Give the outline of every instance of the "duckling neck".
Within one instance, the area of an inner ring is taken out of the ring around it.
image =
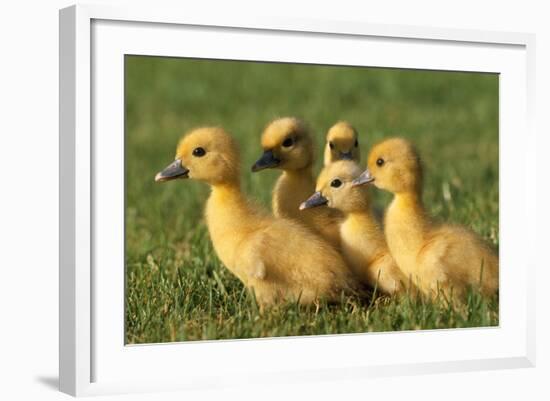
[[[377,221],[373,213],[369,211],[352,212],[347,214],[344,221],[341,226],[341,230],[342,242],[356,249],[360,249],[365,262],[369,264],[382,252],[387,250],[382,230]]]
[[[299,205],[309,197],[314,190],[315,184],[312,172],[311,165],[298,170],[284,170],[275,185],[273,192],[272,205],[274,214],[278,217],[284,217],[298,219],[304,216],[300,216]]]
[[[212,188],[211,196],[217,196],[237,198],[242,198],[241,188],[240,187],[240,183],[236,182],[232,182],[234,183],[229,183],[212,185],[211,190]]]
[[[417,252],[422,245],[429,224],[421,198],[420,194],[411,192],[409,193],[399,193],[395,195],[393,200],[388,208],[385,219],[385,230],[387,243],[392,254],[400,266],[409,264],[410,260]]]
[[[214,227],[219,225],[223,222],[226,226],[238,221],[242,224],[247,221],[249,216],[254,213],[247,200],[241,191],[239,183],[233,183],[231,184],[216,185],[212,186],[212,191],[207,203],[206,214],[207,224]]]
[[[373,214],[369,211],[353,211],[355,212],[350,212],[346,214],[345,218],[345,222],[349,224],[355,224],[360,225],[369,229],[370,230],[379,230],[380,228]]]
[[[306,180],[310,181],[314,181],[312,169],[311,165],[306,166],[306,167],[299,169],[288,170],[284,170],[280,177],[290,181],[294,180],[297,181],[302,181]]]
[[[231,269],[234,265],[235,256],[235,250],[246,235],[258,227],[261,223],[261,218],[258,211],[252,207],[242,193],[238,183],[223,185],[216,185],[212,187],[212,191],[206,205],[205,214],[206,221],[211,240],[218,256],[227,267]]]
[[[415,215],[415,216],[424,215],[424,207],[421,199],[421,195],[415,192],[404,192],[402,193],[396,193],[392,202],[391,207],[405,211],[408,211]]]

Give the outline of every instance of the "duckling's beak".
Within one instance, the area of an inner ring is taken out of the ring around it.
[[[352,152],[351,150],[347,152],[340,152],[340,159],[343,160],[352,160]]]
[[[273,150],[266,150],[262,155],[255,163],[251,168],[252,172],[256,172],[267,168],[272,168],[277,166],[280,164],[280,160],[275,157],[272,151]]]
[[[320,191],[317,191],[309,198],[300,205],[299,210],[302,210],[318,206],[324,205],[328,203],[328,200],[322,195]]]
[[[368,169],[362,173],[355,179],[352,182],[352,187],[358,186],[370,183],[375,180],[374,179],[374,178]]]
[[[181,160],[177,159],[169,165],[162,171],[156,174],[155,179],[156,182],[162,182],[172,180],[178,178],[188,178],[189,170],[183,166]]]

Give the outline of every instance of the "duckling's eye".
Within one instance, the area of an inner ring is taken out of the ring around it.
[[[358,141],[356,138],[354,145],[356,147],[358,147],[359,143],[358,145]]]
[[[331,150],[334,149],[334,143],[333,142],[329,142],[329,146]]]
[[[383,166],[385,162],[382,158],[378,158],[376,162],[377,166],[381,167],[382,166]]]
[[[291,138],[286,138],[283,142],[283,144],[282,142],[283,147],[289,147],[293,145],[294,144],[294,140]]]
[[[192,153],[194,155],[192,156],[200,157],[204,156],[206,153],[206,152],[203,147],[198,147],[194,149]]]
[[[341,186],[342,184],[341,180],[337,179],[335,179],[330,183],[331,187],[337,188]]]

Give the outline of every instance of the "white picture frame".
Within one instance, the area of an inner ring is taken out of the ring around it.
[[[532,201],[535,193],[534,166],[535,133],[533,129],[534,35],[526,34],[370,24],[366,22],[301,20],[260,16],[227,17],[213,14],[203,15],[149,8],[114,8],[106,6],[79,5],[60,10],[60,390],[76,396],[85,395],[244,385],[251,379],[258,383],[282,383],[295,381],[366,377],[535,366],[534,278],[535,260],[533,255],[535,218]],[[221,58],[328,63],[341,64],[495,72],[501,74],[500,108],[501,278],[501,312],[499,328],[448,330],[206,342],[137,346],[125,346],[120,324],[124,290],[122,248],[119,190],[123,190],[123,138],[121,54],[134,54],[199,57],[214,56]],[[364,46],[375,56],[366,63],[363,52],[350,56],[350,46]],[[335,48],[329,57],[314,50],[321,43]],[[201,46],[182,46],[178,36],[194,38]],[[116,193],[107,206],[100,196],[114,187]],[[262,42],[273,46],[254,46],[256,35],[262,35]],[[104,269],[112,259],[123,270]],[[214,368],[202,362],[214,358],[221,362]],[[301,355],[289,368],[287,355]],[[396,355],[379,352],[390,344]],[[237,366],[223,363],[239,355]],[[306,45],[312,49],[308,54],[298,54]],[[522,191],[514,191],[510,183],[522,186]],[[104,171],[116,172],[106,181]],[[116,228],[106,231],[106,220]],[[295,43],[281,50],[290,38]],[[223,49],[216,43],[223,38]],[[394,47],[396,53],[382,49]],[[93,135],[99,131],[111,135]],[[518,147],[519,136],[524,146]]]

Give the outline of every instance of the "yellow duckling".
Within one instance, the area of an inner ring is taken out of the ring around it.
[[[342,217],[339,212],[328,209],[314,209],[303,212],[299,212],[299,206],[314,191],[315,185],[312,169],[314,159],[313,154],[313,142],[308,128],[304,122],[296,118],[288,117],[277,119],[268,124],[262,135],[261,142],[264,153],[251,168],[255,172],[268,168],[277,168],[283,170],[274,187],[272,197],[272,207],[274,215],[299,221],[320,234],[334,246],[338,247],[340,242],[338,225]]]
[[[265,213],[250,203],[240,189],[240,172],[238,148],[233,138],[221,128],[206,127],[193,130],[182,138],[177,148],[175,161],[155,176],[155,181],[166,181],[178,178],[188,178],[204,181],[210,185],[212,190],[206,205],[205,215],[210,237],[217,255],[227,268],[233,273],[249,288],[253,289],[260,306],[269,305],[281,300],[298,300],[303,304],[315,302],[319,297],[332,301],[338,299],[342,291],[350,290],[354,285],[352,274],[339,254],[320,237],[292,220],[276,218]]]
[[[331,127],[327,133],[324,155],[324,165],[326,166],[338,160],[352,160],[358,162],[360,161],[360,151],[358,139],[358,134],[354,127],[345,121],[340,121]]]
[[[361,169],[357,163],[350,161],[336,161],[323,169],[317,180],[316,192],[300,206],[302,210],[317,206],[326,205],[331,208],[335,208],[344,213],[344,220],[340,227],[342,253],[355,274],[366,284],[372,287],[377,286],[378,289],[387,294],[392,294],[402,291],[407,283],[407,278],[397,266],[392,257],[386,244],[383,232],[371,207],[369,188],[365,186],[353,187],[351,182],[360,175]]]
[[[470,286],[479,288],[484,295],[494,294],[499,288],[499,263],[498,256],[483,240],[470,230],[456,225],[436,224],[428,217],[421,200],[423,179],[422,168],[417,152],[409,141],[399,138],[384,141],[373,148],[368,158],[367,169],[354,181],[354,185],[360,185],[371,182],[377,187],[395,194],[386,212],[385,225],[386,239],[391,253],[401,270],[427,295],[434,295],[440,290],[448,297],[451,292],[459,298],[463,296],[466,290]]]
[[[352,160],[358,163],[360,162],[360,149],[358,139],[358,134],[356,130],[352,125],[345,121],[340,121],[331,127],[327,133],[324,157],[324,166],[328,166],[329,164],[339,160]],[[374,213],[379,222],[382,222],[383,218],[383,209],[375,206]]]

